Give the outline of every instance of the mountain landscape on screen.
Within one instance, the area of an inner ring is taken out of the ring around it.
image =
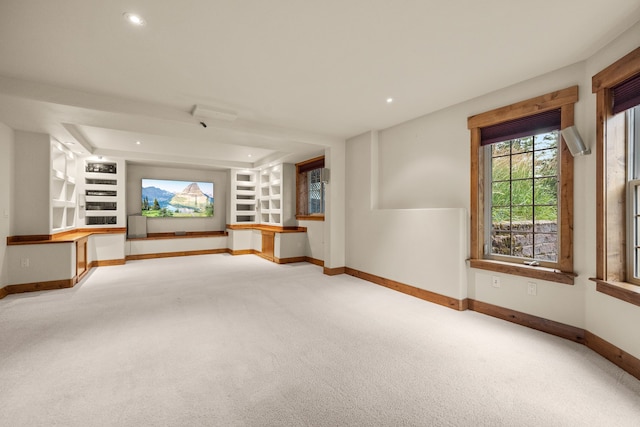
[[[149,217],[212,217],[214,210],[213,183],[163,180],[142,179],[142,215]]]

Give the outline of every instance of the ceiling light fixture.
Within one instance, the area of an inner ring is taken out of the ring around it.
[[[248,154],[248,157],[250,158],[253,156],[250,154]]]
[[[203,118],[207,119],[208,118],[227,121],[235,121],[238,117],[238,113],[234,111],[224,109],[205,105],[196,104],[193,107],[191,112],[192,116],[202,119]]]
[[[136,141],[136,145],[141,145],[141,142],[140,141]]]
[[[137,26],[141,26],[145,25],[145,21],[141,16],[134,13],[129,12],[125,12],[123,15],[126,20],[132,24]]]
[[[393,98],[390,97],[386,99],[387,104],[388,103],[392,103],[393,102]]]

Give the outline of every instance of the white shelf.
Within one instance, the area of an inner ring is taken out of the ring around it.
[[[83,174],[82,183],[78,191],[84,198],[85,203],[83,209],[84,217],[83,226],[95,228],[106,227],[126,227],[126,217],[124,209],[125,183],[125,169],[124,160],[111,158],[100,160],[85,160],[80,166]],[[106,203],[115,205],[115,209],[103,209],[110,206],[95,206],[101,209],[90,209],[94,203]],[[87,192],[108,192],[116,195],[87,195]],[[93,172],[93,170],[108,169],[114,169],[116,173],[100,172]]]
[[[242,170],[232,169],[230,173],[231,186],[230,204],[228,208],[229,220],[231,224],[243,223],[244,224],[256,223],[257,187],[257,174],[255,170]]]
[[[65,181],[65,173],[58,170],[53,169],[52,172],[52,178],[57,180],[64,181]]]
[[[86,203],[87,202],[114,202],[118,199],[114,196],[85,196]]]
[[[92,216],[94,217],[99,216],[117,216],[117,210],[85,210],[85,216],[89,217]]]

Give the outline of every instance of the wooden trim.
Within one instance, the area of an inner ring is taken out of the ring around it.
[[[325,221],[325,216],[323,213],[322,215],[318,214],[319,215],[296,215],[296,219],[298,220],[313,221]]]
[[[113,234],[126,234],[126,228],[118,228],[90,229],[85,228],[83,229],[75,229],[62,232],[51,235],[32,235],[10,236],[7,237],[7,245],[47,244],[71,243],[92,235]]]
[[[305,257],[305,261],[306,261],[315,265],[319,266],[324,267],[324,261],[310,257]]]
[[[126,259],[112,259],[110,260],[95,260],[91,262],[90,267],[91,268],[96,267],[115,266],[119,265],[123,265],[126,263]]]
[[[230,254],[234,256],[241,255],[258,254],[261,253],[253,249],[238,250],[226,249],[225,251]]]
[[[611,88],[616,85],[626,80],[636,74],[640,68],[640,46],[615,62],[592,77],[592,92],[595,93],[605,89]]]
[[[591,278],[589,279],[597,283],[596,288],[597,291],[626,302],[640,307],[640,286],[625,282],[618,282],[606,281],[596,278]]]
[[[87,267],[84,272],[83,271],[80,275],[76,275],[72,280],[74,281],[74,285],[80,282],[90,271],[92,267],[87,266]]]
[[[308,257],[302,256],[298,257],[282,258],[273,257],[273,262],[277,263],[278,264],[282,264],[295,263],[304,262],[308,259],[306,258]]]
[[[589,348],[630,374],[640,380],[640,359],[637,358],[614,345],[588,331],[585,331],[585,345]]]
[[[485,245],[489,243],[485,241],[484,170],[484,151],[481,146],[481,128],[503,122],[554,109],[561,108],[561,129],[574,125],[574,103],[578,101],[578,85],[564,89],[500,108],[468,118],[468,125],[471,135],[470,172],[470,258],[472,267],[573,285],[575,275],[573,271],[573,232],[574,160],[563,138],[559,150],[559,175],[560,187],[558,193],[560,199],[558,233],[559,250],[558,262],[549,264],[555,268],[532,267],[491,259],[485,259]]]
[[[271,262],[275,262],[275,258],[272,256],[265,254],[267,253],[256,251],[255,254],[256,255],[262,258]]]
[[[19,235],[17,236],[7,236],[7,245],[10,245],[20,243],[38,243],[36,242],[51,240],[53,235]]]
[[[311,163],[318,162],[325,159],[325,156],[323,155],[311,159],[300,162],[295,164],[296,168],[296,172],[298,172],[298,169],[301,167]]]
[[[146,254],[132,255],[127,255],[125,259],[127,260],[137,260],[152,259],[172,257],[190,256],[197,255],[205,255],[212,254],[227,253],[228,249],[210,249],[208,250],[182,251],[159,253]]]
[[[607,107],[608,91],[601,90],[597,92],[596,101],[596,186],[596,276],[603,279],[607,276],[605,243],[607,238],[607,230],[605,224],[607,216],[606,211],[606,189],[605,180],[607,159],[605,153],[606,127]]]
[[[633,304],[634,297],[619,285],[627,279],[626,206],[626,114],[612,115],[612,87],[640,73],[640,48],[637,48],[592,77],[592,90],[596,95],[596,273],[597,290]]]
[[[333,268],[323,267],[323,274],[331,276],[343,274],[345,274],[346,270],[346,267],[341,267]]]
[[[127,238],[128,241],[151,240],[173,239],[194,238],[220,237],[224,237],[228,236],[228,232],[224,231],[209,231],[205,232],[187,232],[183,235],[178,235],[174,233],[148,233],[147,237],[137,238]]]
[[[565,105],[578,102],[578,85],[560,90],[526,100],[469,117],[468,120],[468,129],[480,128],[528,116],[533,114],[560,108]]]
[[[570,285],[574,285],[574,278],[578,275],[572,272],[564,272],[554,269],[537,266],[530,266],[511,263],[492,260],[480,259],[469,259],[470,267],[485,270],[493,271],[543,280]]]
[[[0,288],[0,300],[10,294],[9,293],[6,288],[7,287],[4,287]]]
[[[306,172],[313,170],[304,166],[311,165],[309,164],[322,162],[323,168],[325,164],[325,156],[323,155],[301,162],[295,164],[296,170],[295,205],[296,219],[301,220],[307,220],[324,221],[324,214],[322,215],[322,219],[317,218],[311,218],[312,216],[308,215],[308,185]]]
[[[7,293],[11,294],[49,290],[68,288],[74,287],[75,282],[75,278],[71,278],[73,279],[68,279],[49,281],[9,285],[4,288]]]
[[[476,300],[469,299],[469,309],[484,314],[514,323],[544,332],[576,342],[585,344],[585,332],[583,329],[528,314],[505,308]]]
[[[481,258],[483,251],[483,245],[484,223],[483,217],[484,207],[484,185],[483,172],[480,168],[484,161],[484,153],[480,146],[481,140],[481,133],[479,128],[475,128],[471,130],[471,150],[470,157],[471,161],[470,182],[471,183],[470,190],[471,197],[470,202],[470,220],[471,224],[470,235],[470,253],[472,258]]]
[[[127,230],[126,227],[115,227],[111,228],[78,228],[61,232],[54,234],[53,238],[62,237],[71,234],[77,233],[98,234],[126,234]]]
[[[560,156],[559,163],[559,186],[558,197],[560,198],[558,215],[559,223],[559,231],[558,238],[559,250],[557,263],[560,271],[573,271],[573,226],[574,204],[574,159],[563,137],[561,135],[561,143],[559,151]],[[561,106],[561,128],[563,129],[574,125],[574,103]]]
[[[409,285],[389,279],[347,267],[346,274],[374,283],[417,298],[440,305],[455,309],[459,311],[463,311],[467,309],[468,303],[468,299],[460,300]]]
[[[227,224],[226,227],[227,229],[236,230],[250,230],[271,231],[279,233],[305,232],[307,231],[307,227],[289,226],[283,227],[279,226],[275,226],[256,224]]]

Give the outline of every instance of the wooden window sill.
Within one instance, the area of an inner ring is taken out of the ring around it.
[[[470,267],[480,269],[527,277],[542,280],[570,285],[574,285],[574,279],[577,275],[571,272],[562,272],[558,270],[546,267],[522,265],[500,261],[481,259],[469,259]]]
[[[640,307],[640,286],[625,282],[619,282],[607,281],[595,278],[589,278],[597,284],[596,289],[597,291]]]
[[[324,221],[325,218],[324,215],[296,215],[296,219],[299,220],[303,220],[320,221]]]

